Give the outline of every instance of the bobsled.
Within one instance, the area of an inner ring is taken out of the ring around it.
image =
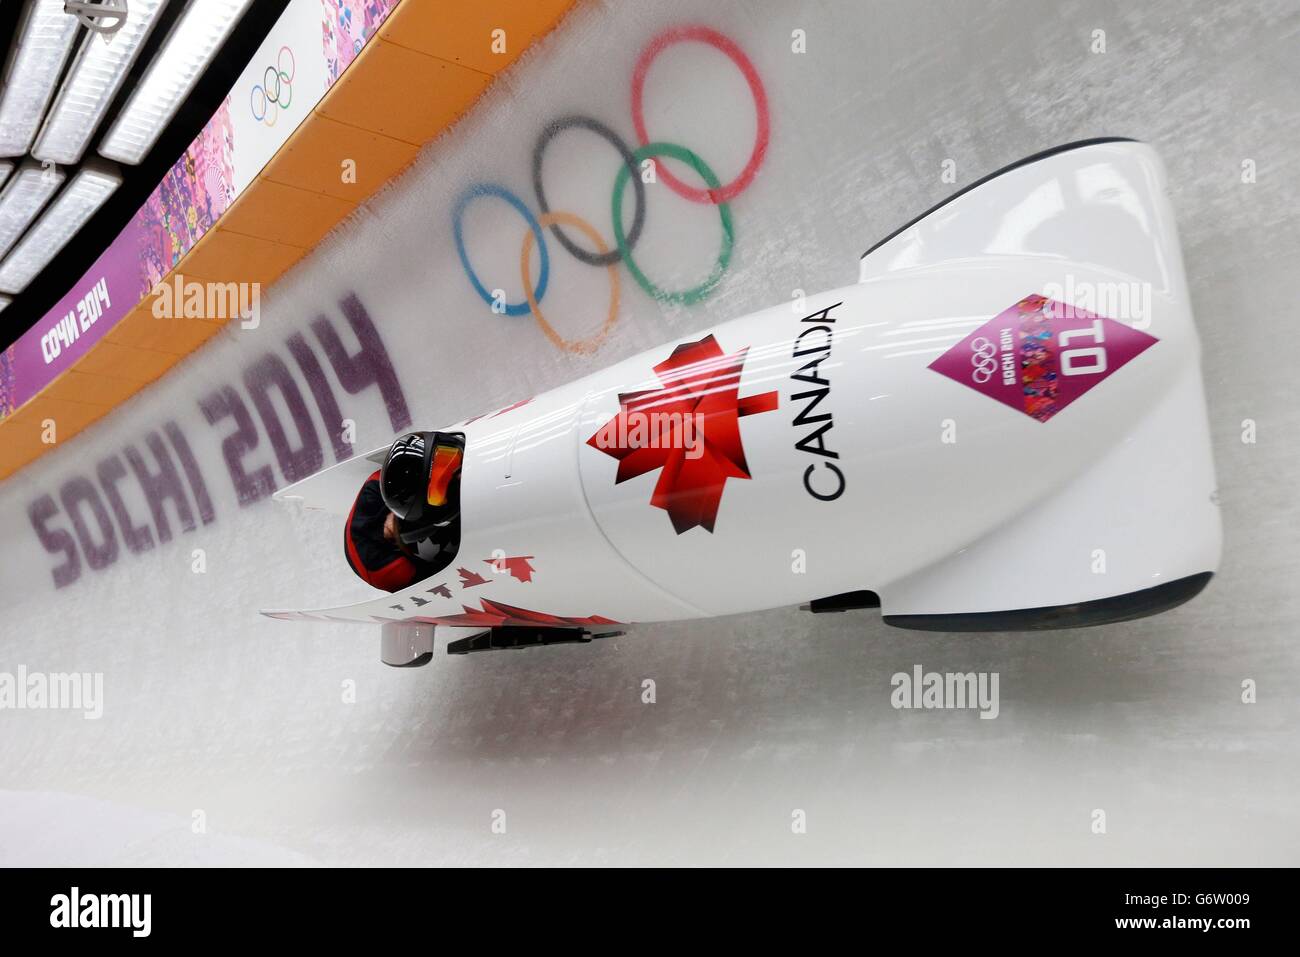
[[[818,613],[877,607],[888,625],[934,631],[1037,630],[1114,623],[1166,611],[1198,594],[1219,566],[1221,531],[1196,332],[1163,167],[1151,147],[1128,140],[1093,140],[1038,154],[974,184],[877,243],[861,258],[857,283],[695,332],[551,391],[437,430],[462,444],[459,538],[446,568],[398,592],[341,607],[263,612],[279,618],[383,624],[385,660],[395,665],[428,661],[434,625],[469,630],[447,650],[461,652],[591,640],[631,625],[722,616],[794,605]],[[359,487],[384,459],[384,446],[282,489],[276,496],[346,516]]]

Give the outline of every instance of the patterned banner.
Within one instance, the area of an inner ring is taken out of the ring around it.
[[[0,420],[15,411],[78,361],[169,274],[251,182],[332,85],[382,23],[399,0],[292,0],[245,68],[220,107],[131,220],[71,289],[39,322],[0,355]]]

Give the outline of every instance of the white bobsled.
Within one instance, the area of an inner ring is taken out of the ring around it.
[[[1221,532],[1195,328],[1162,166],[1153,149],[1132,141],[1099,139],[1040,154],[977,183],[895,233],[863,256],[859,283],[703,330],[552,391],[443,430],[464,435],[460,547],[447,569],[402,591],[343,607],[265,613],[293,619],[402,624],[419,632],[435,625],[583,635],[622,624],[711,617],[790,605],[825,611],[877,606],[891,625],[932,630],[1015,630],[1065,627],[1127,620],[1171,608],[1197,594],[1220,563]],[[384,455],[381,448],[290,486],[276,495],[346,515],[360,486]],[[476,647],[502,646],[486,632]]]

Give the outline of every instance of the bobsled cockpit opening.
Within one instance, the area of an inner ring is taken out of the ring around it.
[[[344,525],[344,553],[353,571],[367,583],[390,592],[399,591],[442,571],[455,559],[460,547],[460,473],[464,456],[465,434],[427,431],[404,434],[383,451],[381,467],[363,480]],[[361,461],[373,462],[369,455]]]

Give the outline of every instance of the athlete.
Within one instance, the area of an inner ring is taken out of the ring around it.
[[[397,592],[445,568],[454,557],[459,541],[459,475],[463,454],[463,440],[458,436],[432,432],[414,432],[397,439],[390,448],[381,469],[371,474],[362,486],[345,525],[345,555],[353,571],[367,583],[390,592]]]

